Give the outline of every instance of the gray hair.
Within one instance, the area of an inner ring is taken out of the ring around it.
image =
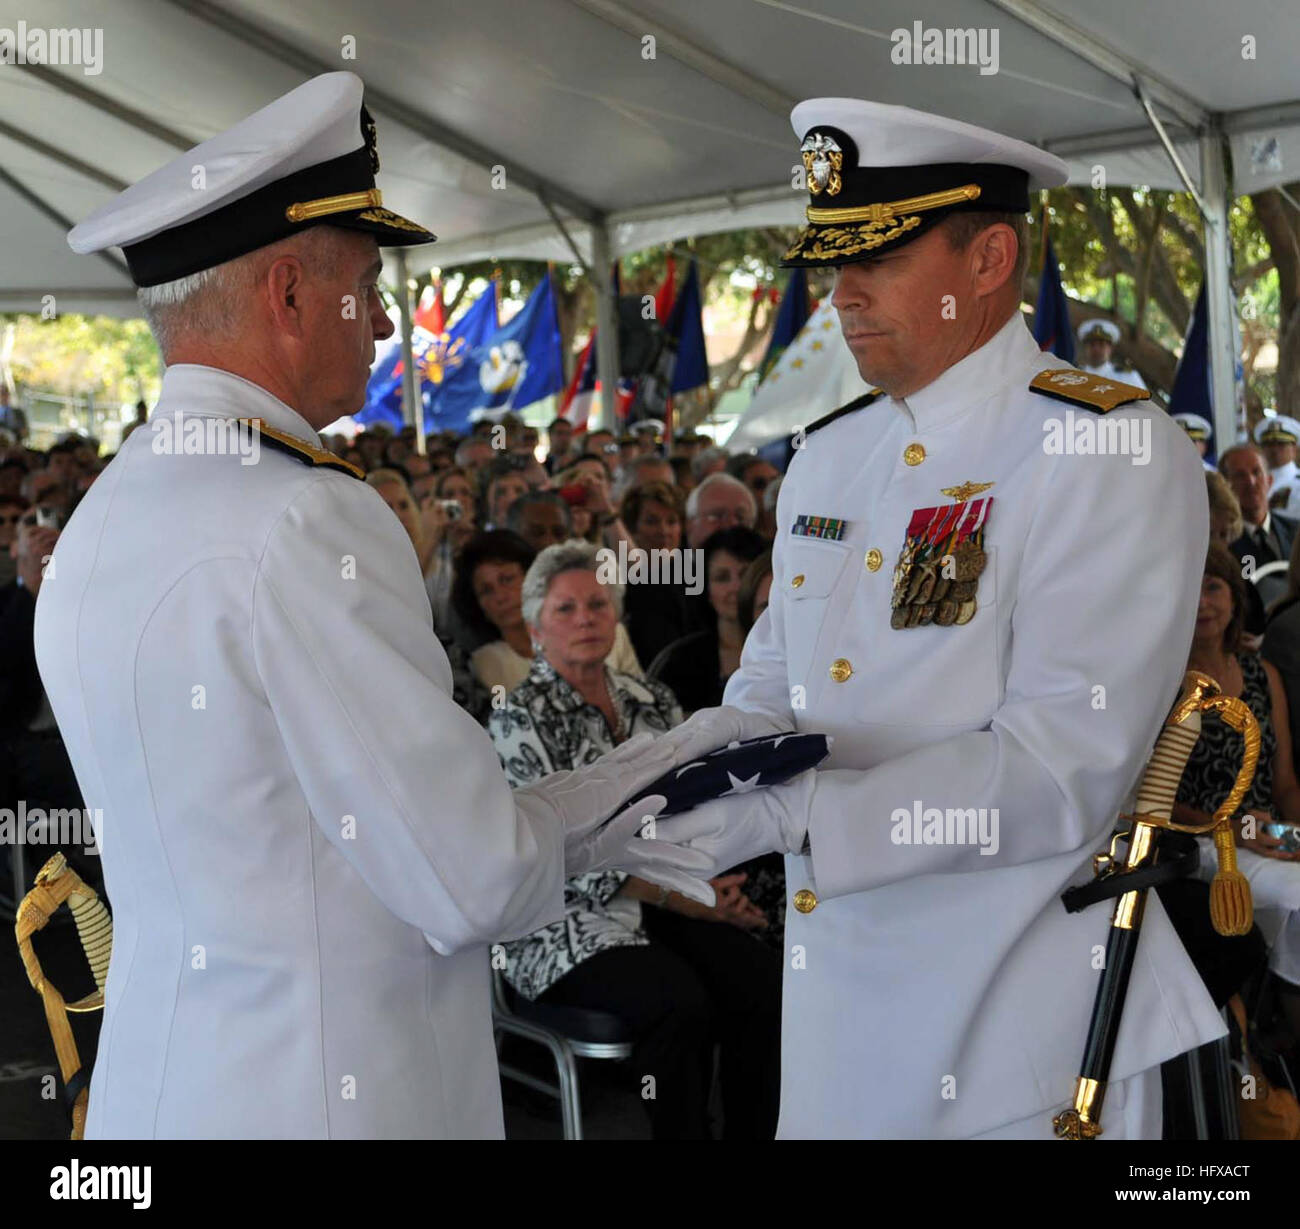
[[[720,459],[727,461],[730,456],[726,449],[718,446],[703,448],[691,461],[692,471],[697,479],[708,465]]]
[[[470,465],[469,458],[471,449],[483,444],[491,445],[489,441],[477,436],[468,436],[458,444],[454,454],[454,461],[457,466],[464,467]]]
[[[698,515],[700,498],[705,490],[722,485],[734,486],[745,493],[749,500],[755,519],[757,519],[758,507],[752,491],[740,480],[724,472],[719,472],[709,476],[691,490],[686,502],[686,515],[688,519]]]
[[[537,626],[543,604],[554,578],[565,572],[579,570],[598,574],[602,565],[600,551],[596,546],[577,539],[547,547],[537,555],[526,574],[522,586],[522,612],[526,623],[533,627]],[[609,592],[614,604],[616,618],[622,617],[623,584],[611,583],[604,586]]]
[[[297,234],[225,262],[169,282],[137,289],[137,298],[164,359],[186,335],[195,334],[218,344],[232,338],[246,318],[245,302],[272,261],[286,255],[296,255],[312,274],[320,273],[338,258],[340,238],[347,232],[327,225],[315,225]]]

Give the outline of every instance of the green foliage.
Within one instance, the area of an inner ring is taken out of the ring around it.
[[[68,314],[46,321],[31,315],[4,316],[6,330],[12,326],[13,339],[9,362],[15,382],[22,388],[72,397],[92,396],[98,405],[108,408],[143,398],[150,403],[156,398],[161,379],[161,360],[145,321]]]

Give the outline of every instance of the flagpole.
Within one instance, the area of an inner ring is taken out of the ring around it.
[[[616,430],[616,404],[619,369],[617,305],[615,301],[611,279],[612,258],[608,232],[603,221],[596,221],[591,227],[592,256],[591,271],[596,297],[596,345],[597,375],[600,382],[600,413],[596,422],[599,427],[611,430]]]
[[[423,414],[418,412],[419,402],[412,339],[413,330],[411,300],[406,253],[404,248],[397,248],[395,261],[398,286],[398,299],[402,328],[403,380],[403,421],[416,426],[417,448],[422,455],[425,451],[425,438]]]

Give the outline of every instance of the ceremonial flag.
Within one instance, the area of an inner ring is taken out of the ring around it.
[[[591,335],[579,358],[571,381],[565,392],[559,408],[559,416],[571,421],[576,432],[584,432],[587,428],[592,406],[596,398],[597,387],[595,345],[596,331],[593,327]]]
[[[450,328],[442,328],[443,312],[440,295],[423,295],[412,324],[412,352],[420,379],[421,398],[427,423],[444,383],[497,328],[496,296],[490,285]],[[368,383],[366,404],[354,418],[361,423],[385,421],[399,427],[403,424],[402,403],[402,376],[404,367],[400,338],[395,336],[382,343]]]
[[[771,338],[759,368],[758,384],[762,383],[787,347],[794,341],[811,315],[806,270],[801,267],[793,270],[779,307]]]
[[[1075,334],[1070,321],[1068,301],[1062,286],[1059,266],[1049,238],[1045,245],[1045,255],[1034,319],[1034,336],[1041,350],[1049,351],[1066,362],[1073,363],[1075,359]]]
[[[656,796],[666,797],[667,805],[658,814],[659,819],[676,815],[719,797],[741,795],[782,783],[820,763],[830,752],[830,739],[826,734],[786,733],[734,742],[716,749],[690,762],[678,765],[625,802],[616,813],[620,813],[640,799]]]
[[[448,373],[426,419],[426,431],[466,431],[474,418],[486,413],[495,418],[509,410],[517,410],[564,388],[560,332],[550,275],[544,276],[521,310],[511,320],[470,352],[454,371]]]
[[[1203,281],[1184,342],[1183,352],[1176,370],[1168,406],[1169,414],[1188,412],[1198,414],[1213,426],[1214,420],[1209,353],[1206,289]],[[1213,463],[1216,456],[1216,442],[1212,431],[1205,458]]]
[[[787,347],[737,423],[726,445],[733,452],[762,447],[777,439],[788,448],[796,430],[870,390],[862,380],[852,354],[843,340],[833,305],[829,297],[821,302],[793,343]],[[773,460],[779,469],[784,463]]]
[[[709,373],[702,319],[702,309],[697,264],[693,259],[665,326],[666,332],[675,346],[676,360],[669,389],[670,393],[682,392],[708,383]]]

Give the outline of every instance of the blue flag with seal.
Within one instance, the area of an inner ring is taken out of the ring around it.
[[[521,408],[565,388],[560,332],[550,275],[542,279],[521,310],[506,324],[470,351],[465,361],[445,378],[431,412],[426,412],[426,431],[467,431],[478,410],[492,417]]]
[[[1049,238],[1046,243],[1045,255],[1034,319],[1034,336],[1041,350],[1049,351],[1059,358],[1071,364],[1075,361],[1075,334],[1070,321],[1068,301],[1062,286],[1059,266]]]
[[[496,287],[490,282],[488,287],[464,312],[454,325],[437,334],[416,321],[412,329],[412,351],[418,375],[427,429],[431,414],[447,381],[469,358],[472,352],[497,330]],[[399,336],[387,340],[374,366],[368,383],[366,403],[354,418],[358,423],[387,422],[399,427],[403,425],[402,390],[402,350]]]

